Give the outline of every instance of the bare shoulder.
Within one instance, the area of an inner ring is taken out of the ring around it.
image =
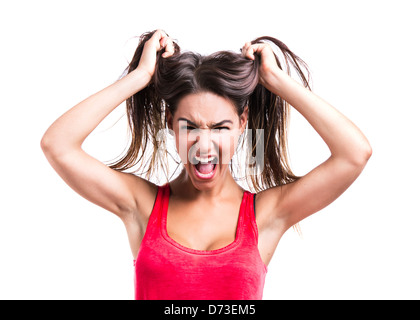
[[[255,196],[255,207],[256,221],[258,229],[258,246],[261,257],[264,263],[268,265],[272,257],[281,238],[288,228],[289,227],[284,218],[284,215],[278,213],[283,211],[280,198],[285,194],[287,185],[273,187],[259,192]]]
[[[157,193],[158,186],[153,183],[134,174],[130,173],[124,173],[124,178],[133,196],[135,204],[135,208],[130,213],[123,216],[122,219],[125,225],[134,260],[137,256],[141,242],[146,230],[149,218],[152,211]]]

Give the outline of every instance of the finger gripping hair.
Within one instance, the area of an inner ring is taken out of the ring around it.
[[[248,131],[251,135],[251,139],[246,139],[248,143],[245,147],[249,157],[255,157],[257,143],[263,143],[264,159],[261,172],[252,175],[252,165],[245,166],[245,180],[251,191],[256,192],[275,186],[286,184],[301,178],[293,174],[288,162],[287,133],[290,106],[280,97],[269,91],[259,83],[259,59],[251,60],[244,57],[239,53],[228,51],[219,51],[206,56],[190,51],[181,52],[179,45],[174,42],[174,55],[162,59],[163,50],[157,53],[156,69],[152,80],[148,86],[127,100],[127,116],[132,140],[128,150],[124,157],[109,167],[122,171],[132,167],[141,161],[140,169],[147,168],[140,174],[145,174],[147,179],[151,180],[155,179],[154,173],[161,167],[168,181],[169,168],[165,151],[162,158],[161,150],[167,150],[166,140],[159,139],[158,131],[166,128],[165,110],[175,114],[179,101],[187,95],[202,92],[210,92],[231,100],[239,117],[248,105]],[[305,62],[296,55],[281,41],[272,37],[265,36],[256,39],[250,43],[268,42],[273,46],[278,66],[289,74],[294,70],[305,87],[309,88],[309,72]],[[150,39],[154,31],[142,35],[132,60],[125,71],[130,72],[136,69],[139,63],[145,42]],[[145,155],[148,144],[150,142],[152,150],[150,158],[146,162]],[[257,129],[264,129],[263,142],[257,139]],[[235,178],[234,171],[231,164],[231,171]]]
[[[154,84],[157,92],[166,102],[171,112],[175,112],[178,103],[181,98],[188,94],[202,92],[211,92],[231,100],[235,104],[238,114],[242,113],[248,97],[255,88],[258,83],[258,65],[252,61],[241,56],[240,54],[228,51],[220,51],[207,56],[203,56],[197,53],[186,51],[188,52],[178,53],[168,58],[163,59],[159,59],[154,78]]]

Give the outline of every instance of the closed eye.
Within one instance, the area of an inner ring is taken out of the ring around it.
[[[184,126],[180,128],[182,129],[180,130],[193,130],[197,128],[190,126]]]

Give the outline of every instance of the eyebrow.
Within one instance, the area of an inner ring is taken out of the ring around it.
[[[210,127],[214,127],[219,126],[225,123],[229,123],[233,124],[234,123],[230,120],[225,120],[221,121],[217,123],[211,124]],[[182,120],[186,121],[189,124],[191,124],[198,127],[199,126],[190,120],[182,117],[178,119],[178,122]]]

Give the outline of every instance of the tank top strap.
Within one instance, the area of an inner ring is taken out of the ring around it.
[[[162,194],[161,195],[161,207],[159,211],[161,214],[164,210],[168,210],[169,199],[170,195],[170,187],[168,182],[160,187],[161,189]],[[163,216],[159,217],[162,218],[162,217]]]
[[[252,193],[248,191],[245,191],[245,209],[243,213],[244,216],[243,219],[245,235],[243,235],[249,239],[250,241],[251,237],[257,244],[258,240],[258,230],[256,222],[255,210],[254,205],[255,207],[255,193]]]
[[[167,204],[169,200],[169,184],[164,184],[166,185],[158,186],[158,188],[157,193],[154,205],[151,214],[149,218],[148,227],[148,229],[155,230],[159,230],[159,229],[161,222],[162,216],[162,212]]]
[[[145,246],[152,245],[157,237],[159,237],[161,222],[162,211],[164,206],[165,201],[165,197],[169,198],[169,194],[166,192],[170,190],[165,185],[161,186],[157,185],[157,192],[154,204],[150,215],[148,221],[146,230],[142,240],[141,241],[140,250]],[[137,259],[133,259],[134,267]]]

